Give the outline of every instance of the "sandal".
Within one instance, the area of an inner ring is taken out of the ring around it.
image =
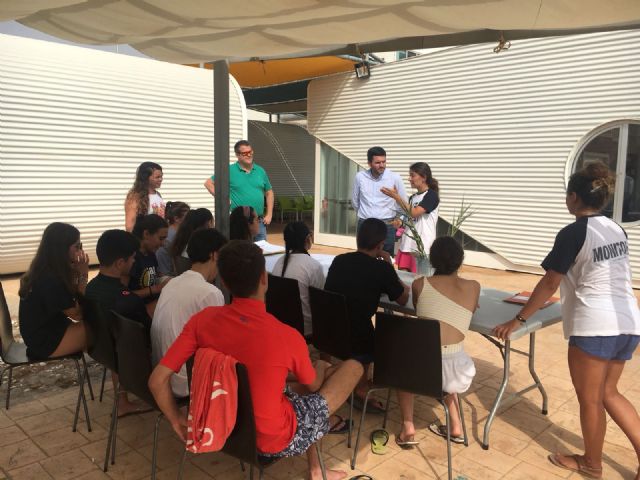
[[[414,449],[415,446],[419,444],[419,442],[414,440],[403,440],[401,439],[401,435],[400,433],[395,436],[395,441],[396,443],[400,448],[405,450]]]
[[[548,456],[548,460],[554,465],[561,468],[578,473],[586,477],[597,479],[602,479],[602,468],[594,468],[587,465],[582,455],[575,454],[571,455],[561,455],[557,453]],[[576,464],[576,467],[569,466],[563,463],[560,459],[561,457],[573,459]]]
[[[370,476],[365,474],[361,474],[350,478],[349,480],[373,480],[373,477]]]
[[[440,425],[436,422],[432,422],[428,427],[431,432],[445,439],[447,438],[447,429],[446,425]],[[460,444],[464,444],[465,440],[463,436],[456,436],[450,435],[450,439],[452,443]]]
[[[371,449],[374,454],[379,455],[384,455],[386,452],[386,446],[389,439],[389,435],[387,431],[382,429],[378,429],[371,432],[370,438],[371,442]]]
[[[342,416],[336,414],[334,415],[338,421],[332,426],[330,428],[328,432],[330,434],[343,434],[348,432],[350,426],[353,426],[353,420],[349,419],[345,420]]]

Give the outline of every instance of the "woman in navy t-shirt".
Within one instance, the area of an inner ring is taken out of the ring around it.
[[[167,237],[168,227],[166,220],[155,214],[138,216],[132,233],[140,242],[140,246],[135,255],[135,259],[129,275],[128,288],[135,294],[144,299],[146,303],[156,300],[166,282],[161,282],[158,275],[158,262],[155,253],[164,243]]]
[[[636,452],[640,452],[640,418],[634,407],[616,388],[626,361],[630,359],[640,340],[640,315],[632,287],[627,237],[623,229],[613,221],[600,214],[614,189],[614,180],[607,166],[597,161],[571,176],[567,188],[566,204],[570,213],[576,217],[576,221],[558,232],[553,248],[542,263],[546,273],[535,288],[528,302],[514,319],[496,327],[493,332],[501,339],[506,339],[515,328],[533,315],[560,286],[564,335],[569,340],[568,361],[572,380],[580,406],[580,418],[585,447],[585,455],[550,455],[549,460],[556,466],[578,472],[592,478],[602,478],[602,451],[606,428],[606,411],[632,442]]]

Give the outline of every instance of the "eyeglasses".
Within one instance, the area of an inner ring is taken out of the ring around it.
[[[248,150],[250,151],[240,152],[236,152],[236,156],[237,155],[245,157],[249,157],[253,155],[253,150]]]

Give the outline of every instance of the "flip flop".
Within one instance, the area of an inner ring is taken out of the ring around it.
[[[597,479],[602,479],[602,468],[593,468],[586,465],[583,456],[575,454],[571,455],[563,455],[564,457],[573,459],[576,463],[576,467],[568,466],[562,463],[559,458],[560,454],[556,453],[548,456],[548,460],[554,465],[561,468],[578,473],[586,477]]]
[[[384,414],[385,412],[384,408],[382,408],[372,403],[371,398],[367,403],[367,412],[375,414]],[[357,410],[362,410],[364,405],[364,400],[355,394],[353,404],[354,408],[359,409]],[[350,402],[350,400],[347,401]]]
[[[365,474],[361,474],[350,478],[349,480],[374,480],[373,477],[370,476]]]
[[[351,419],[346,420],[341,416],[336,414],[335,416],[338,420],[330,429],[328,432],[330,434],[343,434],[348,432],[350,424],[353,426],[353,420]]]
[[[434,422],[429,425],[429,430],[433,433],[439,436],[444,438],[446,440],[447,436],[447,432],[446,425],[440,425]],[[460,444],[464,444],[464,437],[460,436],[456,436],[450,435],[450,439],[452,443]]]
[[[400,434],[395,435],[395,441],[398,446],[402,449],[407,450],[414,449],[415,446],[419,444],[419,442],[414,440],[401,440]]]
[[[374,454],[379,455],[384,455],[386,452],[386,446],[389,439],[389,435],[387,431],[380,429],[372,431],[370,436],[371,442],[371,449]]]

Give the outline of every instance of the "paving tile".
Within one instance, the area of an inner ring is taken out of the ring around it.
[[[456,463],[464,461],[464,459],[472,460],[489,469],[504,475],[515,467],[520,461],[511,456],[494,449],[488,450],[483,450],[480,444],[475,444],[463,449],[455,458]]]
[[[14,420],[12,419],[5,413],[4,404],[2,404],[2,410],[0,410],[0,428],[5,428],[11,426],[15,424]]]
[[[40,462],[43,468],[55,479],[70,479],[90,472],[96,468],[96,467],[84,453],[80,449],[76,449],[59,455],[49,457],[49,458]]]
[[[9,471],[10,478],[13,480],[48,480],[52,478],[42,467],[39,463],[33,463],[21,468]]]
[[[104,461],[104,457],[106,450],[106,438],[85,445],[80,448],[85,454],[94,464],[102,466]],[[116,445],[117,450],[116,453],[116,463],[118,460],[120,455],[129,451],[131,451],[131,447],[123,441],[122,442],[119,438]]]
[[[89,472],[78,477],[75,477],[74,480],[110,480],[110,477],[106,474],[100,470],[95,470],[90,472]]]
[[[165,469],[175,465],[179,464],[182,458],[184,450],[184,443],[175,437],[168,437],[158,441],[157,454],[157,461],[159,469]],[[142,447],[136,450],[151,462],[153,451],[153,442],[152,442]]]
[[[238,460],[223,453],[217,452],[212,453],[198,454],[189,454],[188,459],[196,466],[210,475],[215,476],[230,471],[240,470],[240,465]]]
[[[151,472],[151,462],[139,453],[133,450],[127,452],[117,456],[115,465],[110,465],[107,474],[109,477],[115,480],[136,480],[148,477]]]
[[[542,477],[546,480],[559,480],[566,477],[559,476],[547,471],[541,474],[540,469],[535,465],[530,464],[526,462],[521,462],[508,473],[506,478],[522,480],[540,480]]]
[[[8,427],[0,429],[0,447],[5,445],[12,444],[24,440],[28,438],[26,434],[18,427],[15,425],[13,425]]]
[[[41,450],[37,446],[32,440],[28,439],[15,443],[6,445],[0,448],[0,464],[6,471],[14,469],[42,460],[46,459],[46,454]]]
[[[71,431],[73,420],[73,415],[63,407],[58,409],[44,412],[17,420],[17,424],[30,436],[35,436],[52,431],[61,429],[65,427]]]
[[[61,429],[32,436],[33,441],[49,456],[54,456],[77,448],[88,443],[88,440],[78,432],[73,432],[67,427]]]
[[[44,404],[37,400],[35,400],[28,402],[24,403],[12,402],[9,410],[4,411],[8,417],[14,420],[38,414],[44,412],[48,410]]]
[[[209,480],[215,478],[197,467],[192,463],[187,461],[184,466],[182,478],[185,480]],[[175,465],[169,468],[159,471],[157,475],[157,480],[175,480],[178,476],[179,465]]]
[[[419,470],[404,463],[395,458],[391,458],[368,471],[373,478],[388,479],[419,480],[429,478],[437,478],[436,476],[423,470]]]

